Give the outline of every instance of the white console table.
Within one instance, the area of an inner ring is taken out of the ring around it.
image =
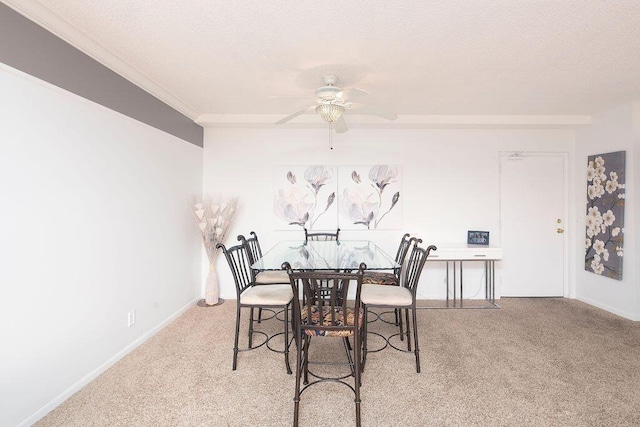
[[[458,246],[436,245],[438,249],[430,253],[427,260],[432,262],[439,261],[446,262],[446,284],[447,288],[446,297],[446,308],[450,307],[449,291],[451,286],[450,279],[450,271],[452,271],[453,281],[453,308],[464,308],[463,295],[463,263],[466,261],[479,261],[484,262],[485,272],[485,300],[491,304],[488,308],[500,308],[495,302],[495,261],[502,260],[502,248],[491,246],[474,245]],[[457,296],[457,289],[459,285],[459,299]]]

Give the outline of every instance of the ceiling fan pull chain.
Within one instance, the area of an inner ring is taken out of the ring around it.
[[[330,150],[333,150],[333,122],[329,123],[329,131],[330,139],[329,137],[330,146]]]

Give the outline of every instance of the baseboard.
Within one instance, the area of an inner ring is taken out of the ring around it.
[[[152,329],[128,345],[90,373],[85,376],[37,411],[17,425],[17,427],[27,427],[31,426],[44,417],[50,412],[111,367],[129,353],[138,347],[161,330],[186,311],[194,306],[201,297],[199,297],[190,302]]]
[[[604,310],[624,318],[634,321],[640,321],[640,314],[637,315],[635,314],[620,310],[618,308],[603,304],[597,301],[592,300],[588,298],[576,297],[577,300]]]

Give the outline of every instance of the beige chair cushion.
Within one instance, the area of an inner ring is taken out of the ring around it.
[[[273,271],[263,271],[257,274],[255,279],[257,284],[289,284],[290,280],[287,272],[283,270],[275,270]]]
[[[410,291],[406,288],[398,286],[394,286],[370,284],[362,284],[361,299],[362,303],[368,305],[391,306],[410,306],[412,303],[412,296]]]
[[[259,285],[250,287],[241,294],[240,301],[242,304],[257,305],[285,305],[291,301],[293,297],[292,289],[290,285],[281,285],[275,284],[273,285]]]

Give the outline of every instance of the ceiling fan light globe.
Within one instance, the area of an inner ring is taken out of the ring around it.
[[[345,108],[343,106],[335,104],[319,104],[315,109],[315,110],[325,122],[329,123],[333,123],[341,117],[344,112]]]

